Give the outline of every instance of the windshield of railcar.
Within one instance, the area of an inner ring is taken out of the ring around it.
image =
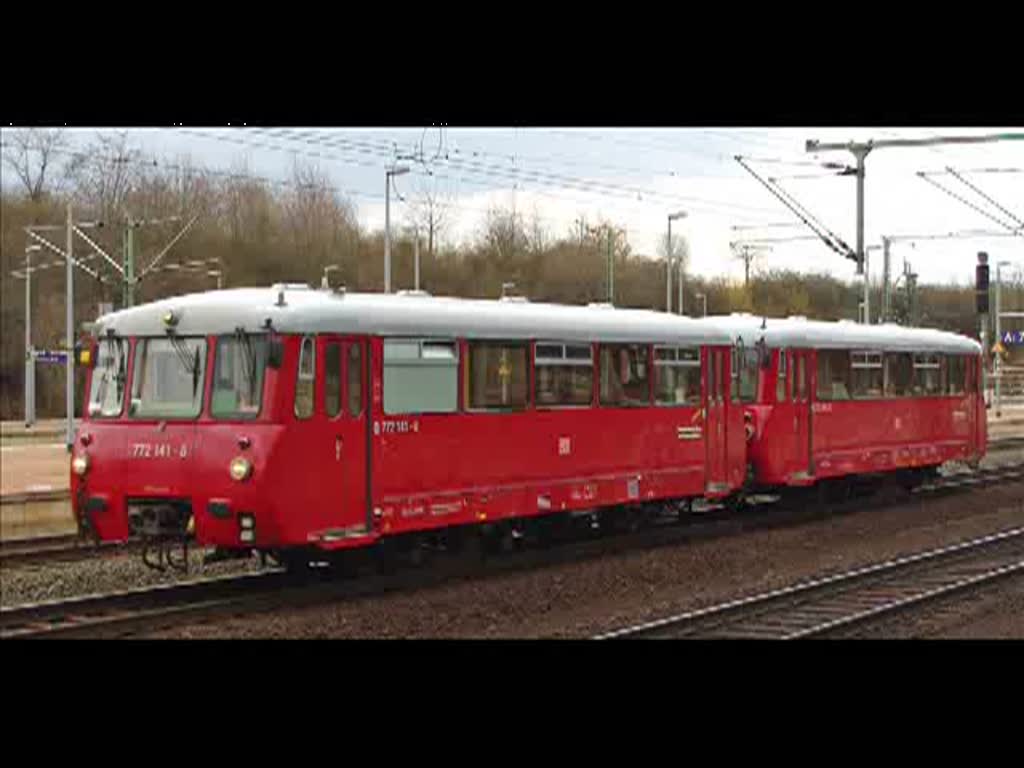
[[[134,418],[191,419],[197,418],[202,408],[207,345],[204,338],[142,338],[136,343],[131,400],[129,415]]]
[[[223,336],[218,339],[215,352],[211,413],[214,418],[255,418],[260,412],[263,382],[268,350],[268,340],[266,335],[237,334],[230,336]]]

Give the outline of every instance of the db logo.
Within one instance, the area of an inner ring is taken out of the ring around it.
[[[568,437],[560,437],[558,443],[559,455],[569,455],[571,452],[571,439]]]

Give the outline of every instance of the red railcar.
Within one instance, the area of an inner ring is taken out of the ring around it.
[[[383,537],[473,525],[495,526],[593,509],[616,509],[661,500],[727,496],[743,485],[746,461],[742,414],[729,395],[731,337],[707,324],[656,312],[534,304],[520,300],[476,301],[409,295],[348,294],[288,285],[183,296],[106,315],[95,324],[88,404],[72,458],[73,507],[81,525],[105,540],[123,541],[133,537],[181,538],[188,529],[201,546],[280,552],[298,548],[333,550],[371,544]]]
[[[987,423],[981,384],[981,344],[951,332],[887,325],[868,326],[845,321],[821,322],[802,318],[770,319],[738,314],[701,321],[730,335],[735,345],[732,386],[746,413],[749,466],[752,487],[806,486],[827,479],[874,476],[893,473],[908,483],[918,482],[949,460],[977,462],[986,451]]]

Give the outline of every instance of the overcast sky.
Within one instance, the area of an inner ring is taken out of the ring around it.
[[[295,160],[319,168],[352,202],[364,227],[379,230],[384,222],[384,170],[398,154],[419,156],[404,162],[412,172],[395,180],[397,191],[409,200],[421,189],[433,186],[452,199],[453,217],[447,238],[457,242],[475,235],[489,205],[514,206],[529,220],[536,213],[551,235],[566,235],[582,213],[591,223],[606,217],[625,229],[634,252],[653,255],[671,212],[687,211],[687,219],[673,223],[673,233],[684,233],[692,243],[691,271],[707,276],[742,275],[742,263],[732,257],[729,242],[741,238],[772,238],[812,234],[797,218],[733,159],[741,153],[762,176],[777,177],[782,187],[853,248],[856,242],[855,178],[835,175],[814,162],[854,162],[844,150],[811,155],[804,150],[806,140],[837,141],[1024,131],[1020,128],[852,129],[552,129],[327,129],[234,127],[131,130],[130,137],[147,152],[168,160],[185,155],[208,167],[228,171],[244,166],[250,174],[286,180]],[[917,177],[917,171],[942,171],[951,166],[1009,213],[1001,211],[951,175],[931,177],[972,203],[1017,227],[1024,219],[1024,140],[979,145],[878,149],[867,157],[866,238],[869,245],[879,244],[882,235],[927,235],[969,230],[1010,231],[1004,227]],[[1024,264],[1024,236],[966,240],[899,242],[893,247],[893,273],[898,274],[906,257],[923,281],[972,282],[977,250],[986,250],[992,259]],[[826,272],[842,279],[853,279],[855,266],[816,240],[776,244],[760,259],[759,266]],[[407,223],[408,206],[392,197],[392,227]],[[74,131],[75,142],[91,141],[97,131]],[[871,251],[871,273],[877,276],[882,254]],[[796,225],[736,231],[731,228],[767,224]],[[975,169],[1014,169],[1019,172],[979,173]]]

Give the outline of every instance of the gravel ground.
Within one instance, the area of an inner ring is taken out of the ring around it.
[[[7,607],[19,604],[56,600],[81,595],[118,590],[123,590],[208,576],[224,575],[258,570],[258,560],[226,561],[203,566],[202,562],[203,552],[192,550],[189,557],[190,569],[188,574],[181,574],[175,571],[156,572],[143,565],[140,554],[113,555],[56,564],[29,564],[0,569],[0,605]]]
[[[505,573],[410,592],[350,600],[290,611],[239,617],[217,623],[185,625],[151,635],[162,638],[582,638],[641,621],[787,585],[797,580],[858,567],[883,559],[948,544],[1024,523],[1024,483],[1017,482],[953,497],[924,501],[823,519],[772,530],[756,531],[520,572]],[[1024,633],[1008,625],[1011,636],[1024,637]]]

